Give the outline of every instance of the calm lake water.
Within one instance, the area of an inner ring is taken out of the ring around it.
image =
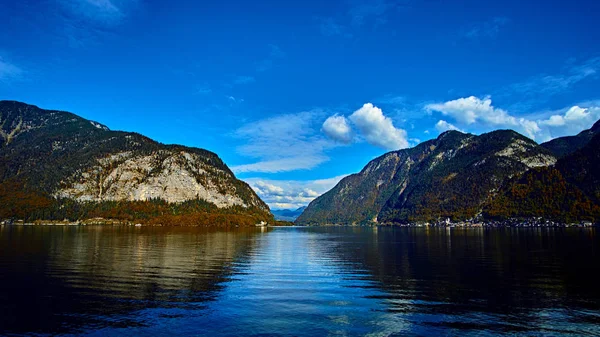
[[[451,335],[600,336],[600,233],[595,229],[458,229],[329,227],[325,228],[256,228],[227,231],[196,228],[134,227],[59,227],[1,226],[0,231],[0,335],[40,334],[149,336],[194,335],[294,335],[298,336],[395,335]]]

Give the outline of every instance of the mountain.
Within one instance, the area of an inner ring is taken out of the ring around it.
[[[557,163],[556,167],[562,174],[566,180],[577,186],[596,203],[600,204],[600,132],[598,132],[585,146],[562,159]],[[596,126],[600,125],[599,121]]]
[[[271,211],[273,215],[274,215],[276,220],[287,221],[295,221],[298,216],[306,209],[306,206],[303,206],[294,210],[290,209],[286,209],[274,210]]]
[[[600,134],[596,134],[590,141],[578,150],[562,158],[552,167],[546,167],[533,169],[518,177],[511,179],[499,192],[497,197],[485,208],[484,213],[488,218],[529,217],[542,217],[566,222],[585,221],[597,222],[600,218]]]
[[[297,219],[297,224],[321,224],[325,223],[350,224],[369,222],[392,223],[407,223],[415,221],[433,221],[446,218],[457,219],[470,218],[478,214],[507,178],[521,174],[531,168],[553,165],[557,160],[550,152],[533,141],[513,131],[499,130],[478,136],[454,131],[447,131],[437,138],[420,144],[413,148],[390,152],[368,163],[360,173],[351,175],[343,179],[331,190],[314,200]]]
[[[207,150],[176,145],[164,145],[136,133],[112,131],[102,124],[82,118],[69,112],[45,110],[23,103],[12,101],[0,101],[0,208],[0,218],[51,219],[79,219],[96,216],[152,222],[183,221],[187,223],[236,220],[249,224],[259,220],[272,219],[268,207],[247,184],[237,179],[217,155]]]
[[[600,134],[600,119],[590,129],[582,131],[578,135],[556,138],[547,142],[541,144],[541,146],[545,148],[554,154],[557,158],[561,158],[574,152],[584,147],[595,135]]]

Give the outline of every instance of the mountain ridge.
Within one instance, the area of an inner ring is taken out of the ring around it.
[[[505,192],[507,182],[531,170],[541,170],[555,165],[559,159],[551,150],[512,130],[496,130],[478,136],[457,131],[446,131],[436,138],[422,143],[412,148],[389,152],[372,160],[359,172],[342,179],[336,186],[313,201],[297,219],[297,224],[328,224],[395,223],[433,222],[448,219],[459,221],[480,217],[496,196]],[[577,195],[576,200],[587,200],[583,192],[570,188],[570,195]],[[580,217],[591,218],[582,211],[576,214]],[[591,130],[595,130],[600,126],[598,121]],[[561,218],[574,218],[561,213]]]
[[[271,210],[271,213],[274,214],[276,220],[287,221],[295,221],[298,216],[306,209],[306,206],[303,206],[296,209],[283,209]]]
[[[596,134],[587,144],[570,154],[558,160],[554,166],[533,169],[508,181],[497,197],[486,206],[484,213],[491,218],[524,217],[541,217],[570,223],[580,221],[596,222],[600,220],[600,156],[600,134]]]
[[[271,219],[268,207],[245,182],[238,180],[224,162],[214,153],[207,150],[174,144],[165,145],[137,133],[111,130],[103,124],[85,119],[69,112],[41,109],[35,106],[15,101],[0,101],[0,136],[3,140],[0,145],[0,183],[12,185],[38,195],[48,202],[55,203],[61,200],[71,200],[88,205],[114,202],[125,203],[163,202],[162,208],[171,208],[170,204],[194,203],[205,213],[231,213],[265,219]],[[14,210],[3,209],[0,215],[9,218]],[[188,207],[175,213],[194,214],[193,210]],[[52,219],[54,213],[46,211]],[[143,214],[147,219],[152,216]]]
[[[561,158],[566,156],[582,148],[596,135],[600,133],[600,119],[589,129],[581,131],[579,134],[572,136],[568,136],[556,138],[547,142],[540,144],[543,147],[547,149],[557,156],[557,158]]]

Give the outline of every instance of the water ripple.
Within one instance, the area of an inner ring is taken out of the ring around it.
[[[280,335],[315,336],[462,335],[517,335],[532,336],[555,335],[600,335],[600,292],[598,283],[600,250],[599,240],[593,229],[583,235],[579,230],[444,230],[393,228],[304,228],[244,229],[225,231],[194,228],[54,227],[4,227],[0,232],[0,334],[73,335],[167,335],[178,334],[235,336],[242,334],[251,336]]]

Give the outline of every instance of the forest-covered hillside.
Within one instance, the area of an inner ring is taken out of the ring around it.
[[[237,179],[231,171],[216,154],[206,150],[176,145],[163,145],[139,134],[109,130],[106,126],[67,112],[45,110],[28,104],[12,101],[0,101],[0,218],[16,218],[31,221],[39,219],[78,220],[94,217],[101,217],[166,224],[189,224],[220,225],[228,223],[251,224],[264,220],[273,220],[268,207],[247,184]]]

